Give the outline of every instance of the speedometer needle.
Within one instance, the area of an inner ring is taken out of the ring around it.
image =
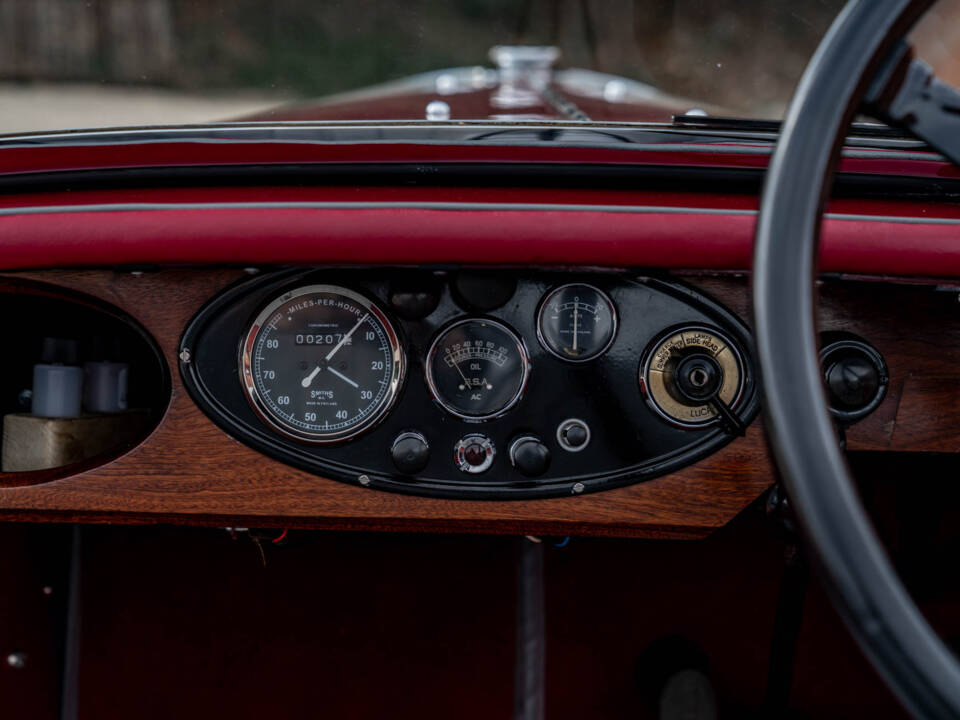
[[[331,359],[350,338],[352,335],[369,316],[367,312],[355,325],[326,356],[325,360],[329,362]]]
[[[304,378],[301,382],[302,387],[308,388],[316,376],[321,370],[321,366],[318,365],[308,376]]]
[[[358,384],[335,369],[331,367],[327,367],[328,371],[335,375],[355,388],[359,388]]]

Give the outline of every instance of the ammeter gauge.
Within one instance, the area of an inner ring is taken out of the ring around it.
[[[583,362],[596,358],[605,352],[613,342],[617,327],[616,309],[611,299],[604,292],[590,285],[577,283],[554,288],[542,301],[537,318],[537,332],[542,345],[552,354],[564,360],[575,362]]]

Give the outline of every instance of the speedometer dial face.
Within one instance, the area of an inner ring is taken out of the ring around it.
[[[426,365],[427,381],[432,394],[443,407],[456,416],[472,420],[484,420],[499,416],[516,404],[523,392],[529,372],[529,363],[526,351],[520,338],[507,326],[494,320],[477,318],[459,321],[448,327],[437,336],[429,350]]]
[[[241,354],[241,378],[251,404],[261,417],[282,433],[308,442],[329,443],[344,440],[369,429],[386,414],[396,397],[404,372],[404,357],[396,332],[384,312],[371,300],[349,289],[328,285],[313,285],[296,289],[274,300],[259,314],[246,335]]]
[[[605,352],[614,340],[617,326],[616,310],[612,300],[600,290],[590,285],[577,283],[561,286],[550,292],[542,302],[538,315],[538,336],[546,349],[559,358],[573,362],[584,362],[597,357]]]

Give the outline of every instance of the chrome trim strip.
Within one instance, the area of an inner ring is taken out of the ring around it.
[[[475,210],[497,212],[511,211],[520,212],[594,212],[636,214],[664,214],[730,216],[757,216],[756,210],[713,208],[693,208],[670,206],[637,206],[535,203],[469,203],[447,202],[372,202],[268,202],[182,203],[134,203],[34,206],[18,208],[0,208],[0,217],[31,215],[79,213],[226,210],[410,210],[459,211]],[[924,225],[960,225],[960,218],[938,218],[835,213],[825,213],[824,218],[838,221],[881,222]]]

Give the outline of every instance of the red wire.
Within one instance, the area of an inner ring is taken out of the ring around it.
[[[287,536],[288,530],[289,529],[284,529],[282,533],[271,541],[274,545],[280,542]]]

